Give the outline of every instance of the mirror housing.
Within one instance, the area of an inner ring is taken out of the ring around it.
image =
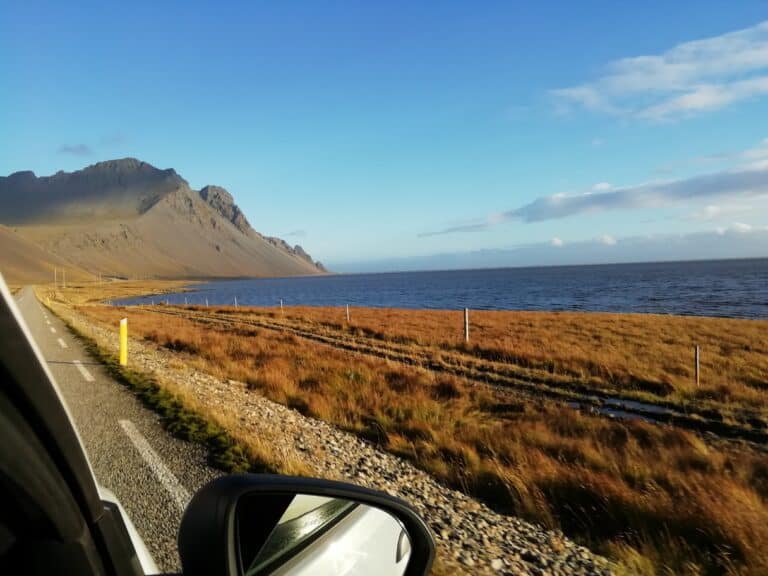
[[[410,542],[410,550],[403,576],[419,576],[428,574],[434,560],[435,544],[433,536],[424,522],[406,502],[381,492],[346,483],[320,479],[262,474],[247,474],[220,477],[207,484],[196,493],[185,510],[179,530],[178,547],[185,576],[242,576],[237,515],[238,504],[244,496],[278,500],[298,495],[315,496],[348,501],[369,506],[387,513],[401,525]],[[274,526],[267,526],[267,532]]]

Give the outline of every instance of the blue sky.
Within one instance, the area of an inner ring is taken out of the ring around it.
[[[224,2],[45,3],[26,0],[0,6],[0,126],[0,175],[28,168],[42,176],[112,158],[134,156],[162,168],[173,167],[196,188],[215,183],[229,189],[256,229],[300,244],[336,270],[379,269],[428,260],[431,255],[499,253],[494,265],[536,262],[515,260],[521,249],[560,262],[637,259],[637,250],[622,250],[639,239],[664,244],[670,237],[710,235],[729,239],[733,256],[768,255],[768,6],[765,2],[352,2]],[[693,241],[669,258],[706,257]]]

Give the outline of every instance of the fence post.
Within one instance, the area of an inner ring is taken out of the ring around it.
[[[700,384],[700,346],[696,344],[694,358],[695,362],[695,378],[697,389]]]
[[[128,361],[128,322],[127,318],[120,319],[120,345],[119,362],[121,366],[126,366]]]
[[[281,297],[280,302],[280,306],[281,314],[284,314],[283,305],[283,300]]]
[[[350,321],[350,315],[349,306],[347,303],[346,308],[346,321],[349,325]]]
[[[464,334],[465,342],[468,343],[469,341],[469,309],[465,307],[464,312]]]
[[[236,295],[234,298],[234,307],[236,308],[238,307]]]

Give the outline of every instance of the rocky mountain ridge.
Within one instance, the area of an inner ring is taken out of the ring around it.
[[[59,172],[51,176],[37,177],[33,172],[19,172],[0,178],[0,223],[12,228],[20,246],[34,245],[51,255],[51,259],[65,260],[75,267],[94,274],[110,274],[125,277],[236,277],[316,274],[326,272],[321,264],[312,260],[301,246],[292,247],[282,240],[265,237],[253,229],[231,194],[222,187],[209,185],[196,192],[174,169],[159,169],[134,157],[98,163],[74,172]],[[0,253],[0,272],[4,263]],[[40,260],[40,252],[35,250],[36,259]]]

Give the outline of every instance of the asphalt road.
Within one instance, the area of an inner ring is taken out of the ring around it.
[[[59,387],[84,444],[99,484],[113,491],[128,513],[159,568],[166,573],[181,570],[176,541],[181,515],[191,495],[209,480],[221,474],[207,465],[205,451],[199,446],[173,438],[163,429],[157,416],[142,405],[129,390],[111,378],[98,361],[91,357],[61,321],[39,303],[31,287],[25,287],[16,296],[17,304]]]

